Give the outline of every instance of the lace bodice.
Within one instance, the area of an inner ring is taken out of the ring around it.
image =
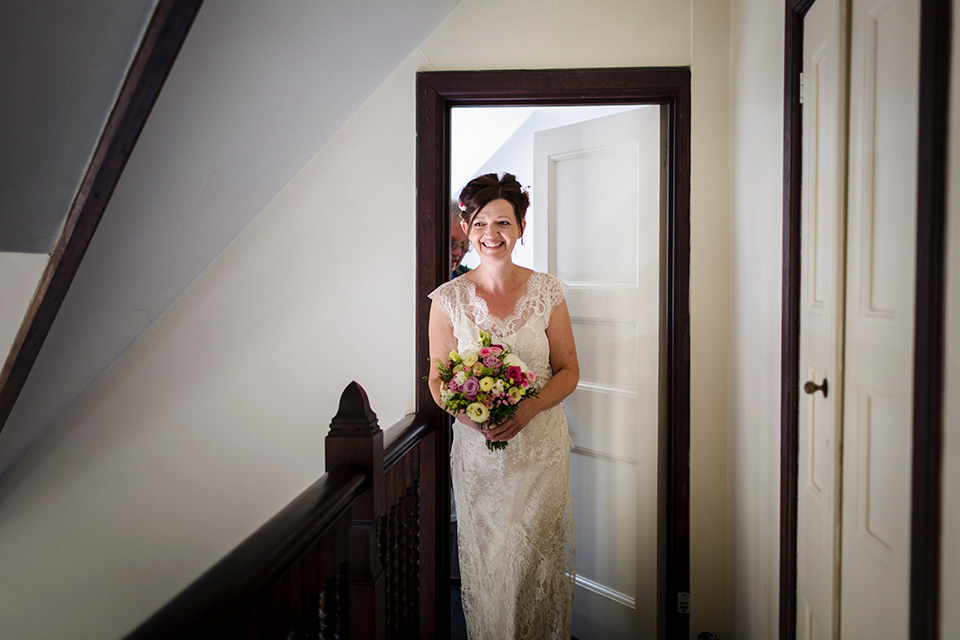
[[[490,452],[486,447],[484,436],[468,426],[456,423],[451,454],[451,471],[457,509],[459,558],[462,581],[462,598],[470,640],[536,639],[569,640],[571,630],[575,545],[570,479],[570,440],[562,406],[557,405],[536,415],[503,451]],[[476,286],[463,276],[446,283],[430,295],[449,319],[460,351],[476,347],[479,329],[489,332],[495,341],[509,346],[537,376],[540,388],[552,378],[549,343],[546,334],[554,308],[563,301],[565,285],[551,274],[532,273],[510,316],[501,319],[490,313],[486,301],[477,294]]]
[[[541,382],[537,385],[542,387],[552,376],[549,357],[549,344],[545,334],[553,309],[563,301],[566,287],[560,280],[550,274],[535,272],[528,278],[525,291],[516,302],[513,313],[505,318],[500,318],[489,312],[486,300],[479,296],[475,284],[462,276],[446,283],[430,294],[449,319],[458,342],[457,349],[461,351],[476,346],[479,328],[491,334],[495,342],[500,341],[508,345],[530,368]]]

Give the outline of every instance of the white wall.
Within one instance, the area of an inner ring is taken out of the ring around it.
[[[4,252],[0,252],[0,368],[2,368],[12,346],[49,258],[48,254]]]
[[[780,375],[782,167],[784,4],[765,0],[733,0],[731,13],[730,260],[729,433],[730,502],[734,636],[739,639],[764,640],[778,636],[779,546]]]
[[[692,25],[691,256],[690,289],[691,332],[691,543],[691,636],[707,628],[723,638],[735,638],[730,612],[731,581],[738,580],[730,565],[731,538],[728,503],[731,496],[728,474],[728,339],[730,323],[730,236],[731,54],[731,2],[694,0]],[[764,532],[773,536],[775,529]]]
[[[951,638],[960,627],[960,553],[960,93],[960,47],[954,26],[951,66],[947,187],[946,256],[946,304],[943,423],[944,427],[942,473],[943,490],[942,494],[941,569],[941,638]],[[960,0],[953,0],[953,25],[960,19]]]
[[[365,386],[385,427],[414,407],[413,301],[415,258],[415,72],[424,69],[693,65],[692,322],[692,632],[708,629],[730,638],[725,597],[729,587],[726,473],[727,271],[728,8],[727,1],[619,0],[559,4],[551,0],[466,0],[415,50],[238,238],[1,479],[0,487],[0,637],[109,637],[123,633],[155,610],[308,485],[323,470],[322,439],[342,387],[353,378]],[[498,29],[488,29],[492,15],[510,15]],[[776,306],[776,292],[761,307]]]

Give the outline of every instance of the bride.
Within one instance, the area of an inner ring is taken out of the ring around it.
[[[447,363],[451,349],[463,352],[477,346],[479,328],[493,335],[493,341],[510,346],[536,375],[539,395],[520,401],[513,417],[485,432],[464,413],[456,414],[451,459],[451,471],[458,517],[458,539],[464,613],[470,640],[543,639],[570,640],[574,575],[574,536],[570,481],[570,440],[561,401],[575,390],[580,375],[563,282],[551,275],[532,271],[512,263],[512,250],[524,232],[529,197],[512,174],[485,174],[469,182],[460,194],[461,225],[482,263],[477,268],[440,286],[433,292],[429,328],[431,369],[430,386],[434,399],[442,407],[436,359]],[[504,450],[489,451],[487,440],[509,442]]]

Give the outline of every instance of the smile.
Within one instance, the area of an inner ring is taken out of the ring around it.
[[[489,248],[497,248],[506,244],[502,241],[498,243],[496,243],[482,242],[482,245]]]

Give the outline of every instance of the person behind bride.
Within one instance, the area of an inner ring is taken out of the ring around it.
[[[565,286],[558,278],[513,264],[512,250],[523,234],[529,197],[512,174],[488,174],[472,179],[460,193],[461,225],[481,262],[477,268],[446,283],[431,293],[429,336],[432,366],[429,384],[434,400],[443,408],[436,360],[449,364],[450,350],[461,352],[477,348],[479,329],[492,334],[493,342],[507,346],[535,373],[538,395],[520,401],[513,417],[484,431],[463,412],[455,415],[451,473],[456,501],[462,597],[468,635],[471,640],[540,639],[570,640],[571,635],[575,542],[570,480],[570,439],[561,401],[575,390],[580,375],[568,309],[564,297]],[[507,441],[505,449],[490,451],[485,441]]]

